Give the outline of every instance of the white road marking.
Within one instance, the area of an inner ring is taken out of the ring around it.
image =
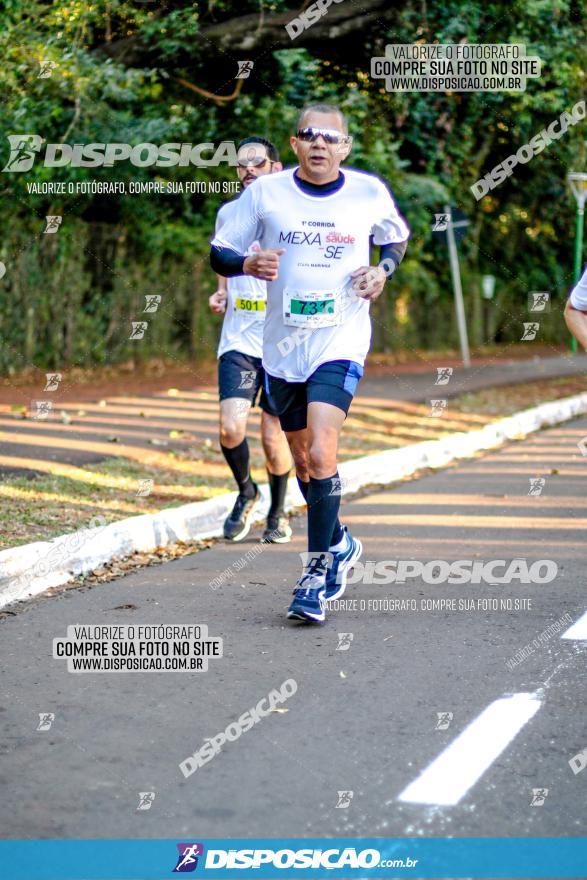
[[[399,796],[399,800],[405,802],[440,805],[456,805],[538,710],[542,703],[537,693],[517,693],[498,699],[489,705],[421,774],[418,778],[404,789]]]
[[[576,621],[570,628],[561,635],[561,639],[587,640],[587,611],[583,616]]]

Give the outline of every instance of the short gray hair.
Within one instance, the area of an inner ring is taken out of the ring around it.
[[[297,122],[296,131],[303,127],[303,123],[306,116],[311,112],[327,114],[338,114],[341,120],[342,127],[345,134],[348,134],[348,125],[347,120],[344,114],[337,106],[324,103],[317,103],[306,106],[302,109],[299,115]]]

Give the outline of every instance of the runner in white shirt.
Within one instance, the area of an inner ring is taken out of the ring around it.
[[[564,315],[567,326],[569,330],[587,353],[587,268],[578,282],[571,291],[565,310]]]
[[[239,199],[234,216],[224,225],[212,243],[211,265],[228,275],[246,274],[267,281],[267,313],[262,344],[267,393],[278,414],[293,454],[299,485],[308,503],[308,553],[306,569],[296,587],[287,617],[321,622],[325,619],[324,602],[337,598],[345,591],[347,573],[362,552],[362,545],[339,523],[340,483],[337,468],[338,437],[362,372],[371,337],[369,303],[381,294],[385,281],[402,259],[410,232],[384,183],[370,174],[338,167],[352,148],[344,116],[336,107],[315,104],[301,113],[296,136],[290,139],[300,167],[260,179]],[[369,266],[371,242],[380,246],[382,262],[376,269]],[[256,240],[262,250],[246,254]]]
[[[291,462],[289,448],[275,411],[270,404],[263,386],[264,373],[261,361],[263,328],[266,311],[266,282],[250,276],[228,278],[218,275],[218,290],[208,298],[212,312],[225,315],[218,350],[219,365],[218,370],[220,405],[220,443],[222,451],[238,485],[239,493],[232,511],[224,523],[224,537],[234,542],[243,540],[250,530],[251,518],[260,496],[257,486],[250,477],[250,454],[246,436],[248,416],[260,389],[261,425],[261,439],[266,458],[271,498],[271,503],[262,540],[272,543],[284,543],[290,541],[292,532],[284,512],[284,503]],[[237,173],[245,189],[259,177],[282,169],[276,147],[265,138],[247,137],[237,147]],[[217,216],[215,235],[237,214],[240,197],[221,206]]]

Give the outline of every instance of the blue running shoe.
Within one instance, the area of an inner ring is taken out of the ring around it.
[[[333,561],[327,572],[324,601],[331,601],[339,598],[345,592],[346,586],[347,575],[349,571],[362,554],[363,550],[361,541],[352,537],[348,530],[348,526],[342,526],[347,540],[347,546],[341,550],[336,552],[332,551]]]
[[[287,613],[287,619],[297,619],[309,622],[321,623],[325,621],[324,599],[327,564],[325,560],[327,554],[323,554],[313,559],[296,585],[294,591],[294,598]]]

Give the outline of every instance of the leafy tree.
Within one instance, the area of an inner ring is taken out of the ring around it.
[[[473,342],[483,342],[479,279],[486,272],[497,276],[494,328],[500,342],[518,341],[529,289],[552,290],[556,307],[541,319],[541,340],[556,342],[566,338],[558,309],[571,283],[574,205],[565,183],[567,172],[585,168],[585,127],[580,122],[477,203],[469,187],[584,97],[584,50],[586,34],[583,4],[566,0],[406,2],[392,8],[386,0],[334,3],[320,20],[291,41],[284,25],[302,11],[292,3],[262,0],[152,3],[147,0],[54,0],[6,0],[0,18],[2,113],[0,120],[1,166],[8,160],[8,135],[38,133],[49,143],[219,143],[257,132],[273,138],[287,165],[295,161],[288,142],[300,107],[313,100],[337,102],[348,116],[354,142],[350,163],[384,177],[413,230],[409,252],[388,293],[374,305],[375,345],[385,349],[453,346],[456,341],[446,246],[431,233],[433,218],[448,201],[472,221],[460,248],[467,309]],[[206,299],[215,282],[207,263],[208,243],[218,206],[231,195],[194,193],[167,195],[31,194],[31,183],[109,181],[203,181],[220,184],[234,180],[234,169],[226,164],[208,168],[140,168],[123,161],[110,168],[47,168],[37,161],[29,172],[0,174],[0,202],[6,222],[0,255],[8,270],[0,283],[0,371],[14,371],[31,362],[43,367],[165,354],[170,357],[213,355],[219,323],[207,310]],[[370,77],[370,58],[384,54],[386,43],[521,43],[542,61],[541,79],[530,79],[524,92],[443,93],[387,92],[382,80]],[[147,293],[161,293],[162,303],[141,345],[128,340],[131,320],[139,320]],[[45,216],[60,213],[64,219],[57,235],[44,234]],[[248,79],[235,79],[240,59],[255,64]]]

